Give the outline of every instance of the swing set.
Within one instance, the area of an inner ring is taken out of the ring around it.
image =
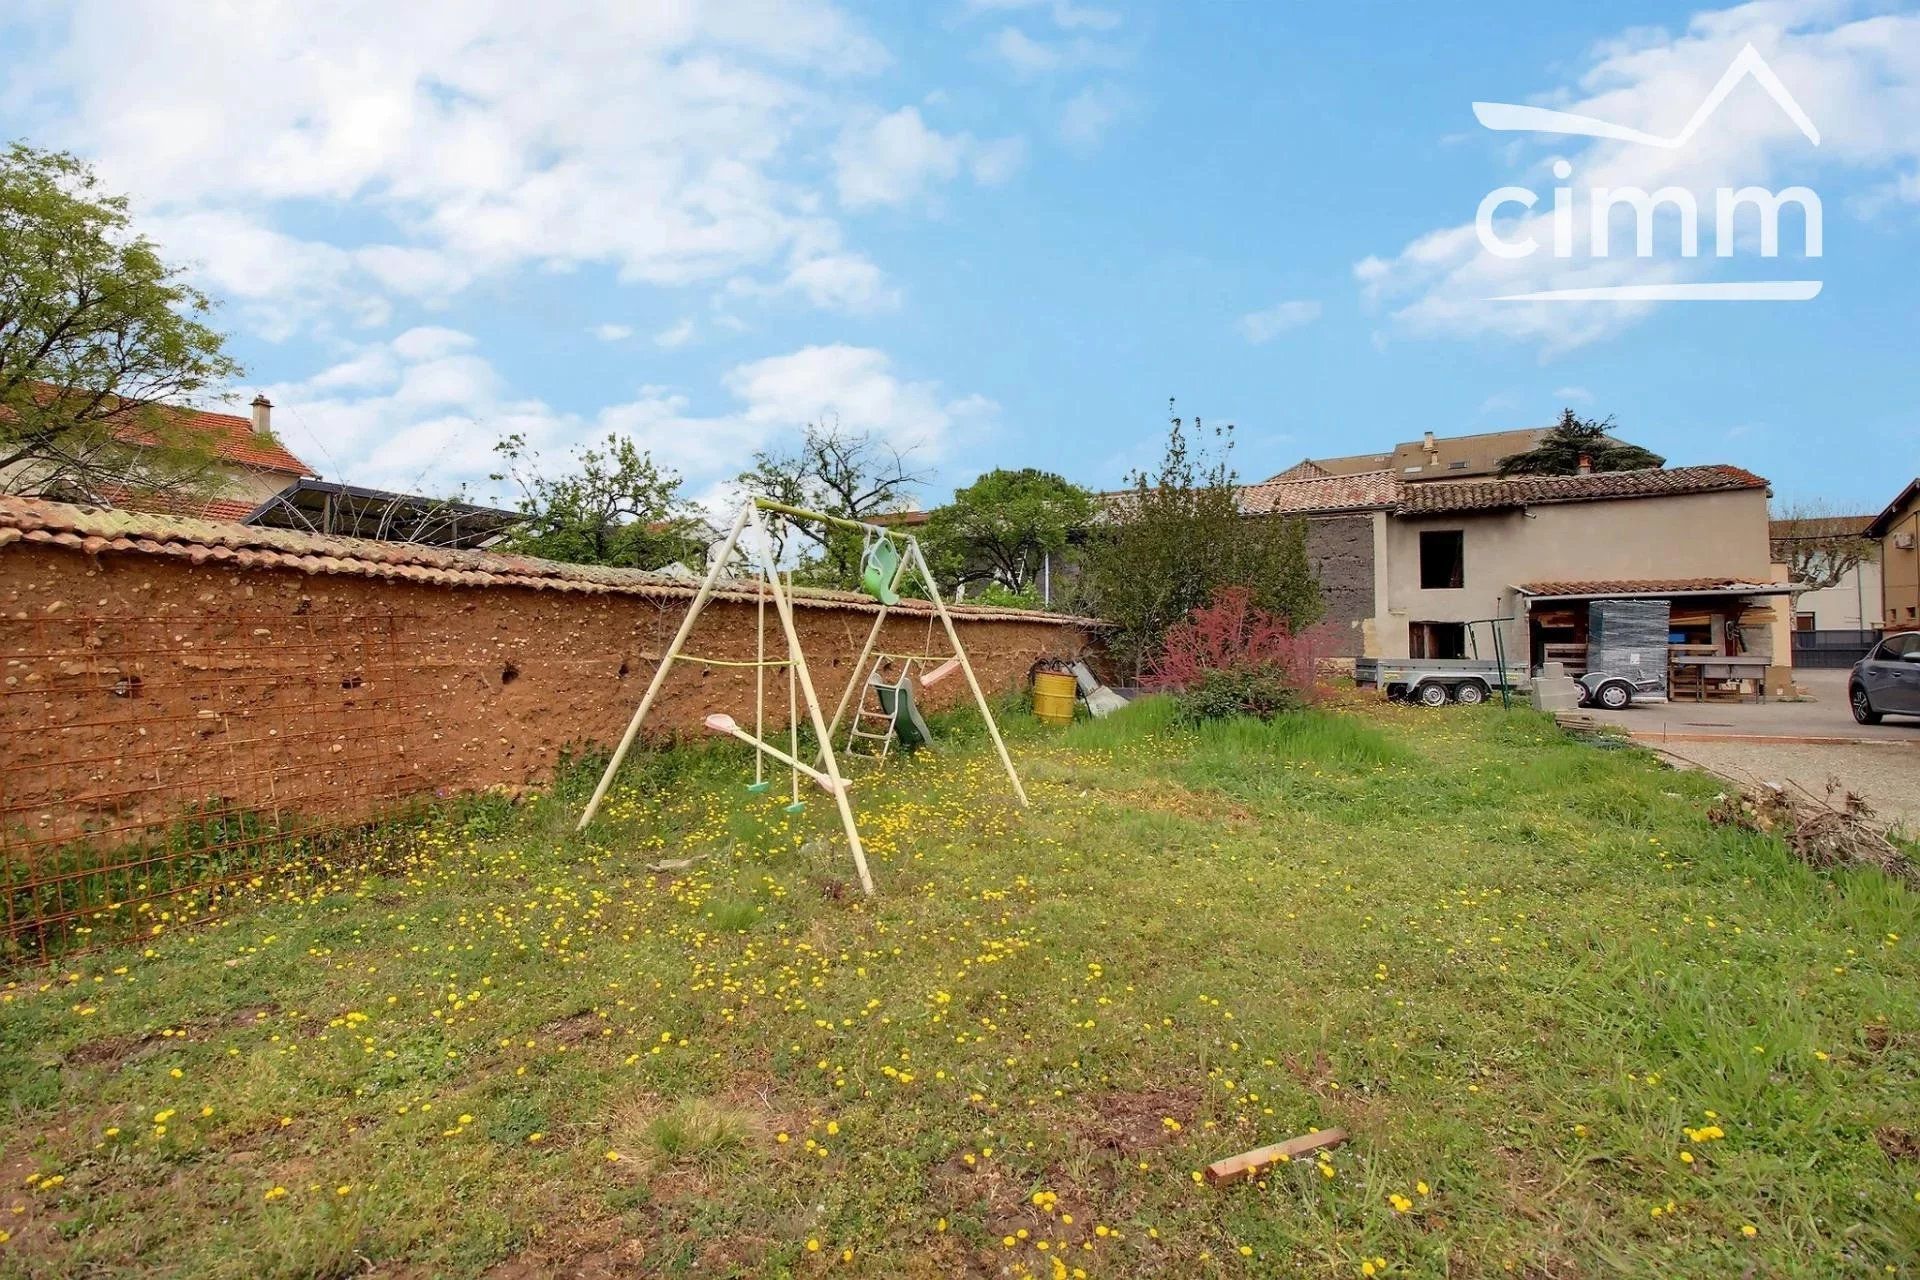
[[[842,771],[833,743],[843,721],[848,729],[842,754],[884,764],[895,744],[909,752],[932,741],[915,701],[914,690],[930,688],[956,671],[963,673],[1019,804],[1029,803],[982,689],[916,539],[913,535],[754,497],[743,504],[654,674],[579,822],[583,831],[592,821],[675,662],[709,667],[752,668],[755,673],[754,728],[749,733],[729,714],[717,710],[703,719],[708,731],[754,747],[754,778],[745,791],[756,796],[771,791],[767,760],[786,765],[789,775],[787,814],[803,812],[802,776],[833,797],[863,891],[872,896],[874,888],[848,793],[852,784]],[[861,587],[880,604],[831,720],[824,719],[795,626],[790,576],[784,583],[762,513],[793,520],[817,521],[863,534]],[[705,657],[684,652],[698,618],[711,599],[732,556],[744,541],[756,584],[757,652],[753,662]],[[890,612],[902,602],[898,587],[906,574],[915,573],[931,604],[924,653],[884,652],[876,647]],[[784,750],[768,737],[766,719],[766,673],[783,668],[787,677],[787,742]],[[803,703],[820,748],[811,764],[800,759],[799,712]],[[785,642],[785,657],[767,657],[766,605],[770,598]],[[951,653],[932,653],[934,621],[941,624]]]

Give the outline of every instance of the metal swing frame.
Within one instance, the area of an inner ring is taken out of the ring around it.
[[[849,785],[833,749],[833,738],[853,699],[862,689],[866,669],[893,606],[883,598],[831,721],[824,717],[798,636],[790,590],[782,582],[762,513],[798,520],[810,520],[861,532],[865,537],[891,539],[904,547],[888,587],[896,590],[906,572],[916,574],[947,637],[1020,806],[1030,804],[983,691],[914,535],[808,510],[757,496],[745,501],[715,555],[666,653],[662,657],[575,830],[584,830],[592,822],[671,669],[677,661],[706,661],[682,652],[700,616],[722,580],[724,571],[748,530],[755,534],[747,550],[764,599],[771,598],[787,645],[787,657],[769,663],[762,650],[753,666],[789,666],[821,749],[815,767],[806,767],[765,741],[756,697],[756,734],[736,729],[727,732],[806,775],[833,796],[863,891],[871,897],[875,891],[848,793]]]

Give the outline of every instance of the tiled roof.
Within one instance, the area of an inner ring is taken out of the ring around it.
[[[1874,521],[1874,515],[1850,515],[1769,520],[1769,537],[1775,540],[1787,540],[1862,536]]]
[[[1727,464],[1556,476],[1518,476],[1502,479],[1439,481],[1402,485],[1398,512],[1414,515],[1503,508],[1608,499],[1670,496],[1767,488],[1767,480],[1741,468]]]
[[[134,494],[118,490],[110,490],[93,495],[100,501],[116,509],[190,518],[226,521],[241,521],[260,504],[251,500],[222,497],[184,497],[164,493]]]
[[[1905,519],[1904,513],[1909,503],[1920,496],[1920,477],[1915,477],[1884,510],[1875,517],[1865,531],[1868,537],[1881,538],[1892,532],[1895,524]]]
[[[318,476],[316,472],[285,448],[273,436],[256,433],[250,418],[232,415],[161,406],[181,428],[210,436],[215,454],[222,460],[246,468],[279,472],[294,476]],[[128,439],[137,439],[137,433],[129,432]]]
[[[1783,584],[1760,583],[1734,578],[1687,578],[1671,579],[1556,581],[1515,584],[1515,590],[1530,596],[1590,596],[1655,594],[1664,592],[1683,593],[1725,591],[1730,593],[1779,592],[1789,589]]]
[[[1240,507],[1245,515],[1294,514],[1363,509],[1385,509],[1395,505],[1400,487],[1390,472],[1374,471],[1365,473],[1270,481],[1240,489]]]
[[[277,529],[0,496],[0,553],[11,543],[57,546],[89,554],[116,553],[176,556],[194,563],[391,579],[448,586],[507,586],[538,590],[685,599],[695,594],[697,583],[643,570],[567,564],[521,556],[307,534]],[[1090,627],[1104,624],[1083,617],[987,606],[951,605],[954,617],[982,621],[1043,621]],[[880,606],[866,594],[797,588],[793,594],[801,604],[872,614]],[[730,581],[717,588],[713,598],[744,602],[757,601],[761,588],[753,581]],[[928,617],[932,606],[906,598],[891,609],[892,614]]]
[[[206,434],[212,438],[212,449],[221,460],[243,467],[279,472],[294,476],[318,476],[314,471],[271,436],[256,433],[251,418],[160,404],[153,407],[168,416],[183,429]],[[151,437],[130,422],[116,434],[127,443],[147,443]],[[34,383],[33,394],[40,403],[49,403],[61,393],[52,384]]]

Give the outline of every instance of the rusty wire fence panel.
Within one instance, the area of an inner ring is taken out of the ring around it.
[[[426,697],[409,691],[408,619],[388,612],[247,614],[137,617],[62,612],[0,621],[0,963],[30,962],[203,918],[235,891],[271,886],[288,873],[359,849],[374,822],[406,812],[431,785],[408,761],[408,741]]]

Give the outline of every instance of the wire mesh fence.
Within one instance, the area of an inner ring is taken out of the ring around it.
[[[389,612],[251,614],[242,612],[136,617],[63,611],[0,618],[0,959],[13,964],[50,957],[206,917],[230,896],[364,844],[372,824],[414,808],[431,785],[407,759],[407,735],[426,698],[409,684],[408,619]]]

